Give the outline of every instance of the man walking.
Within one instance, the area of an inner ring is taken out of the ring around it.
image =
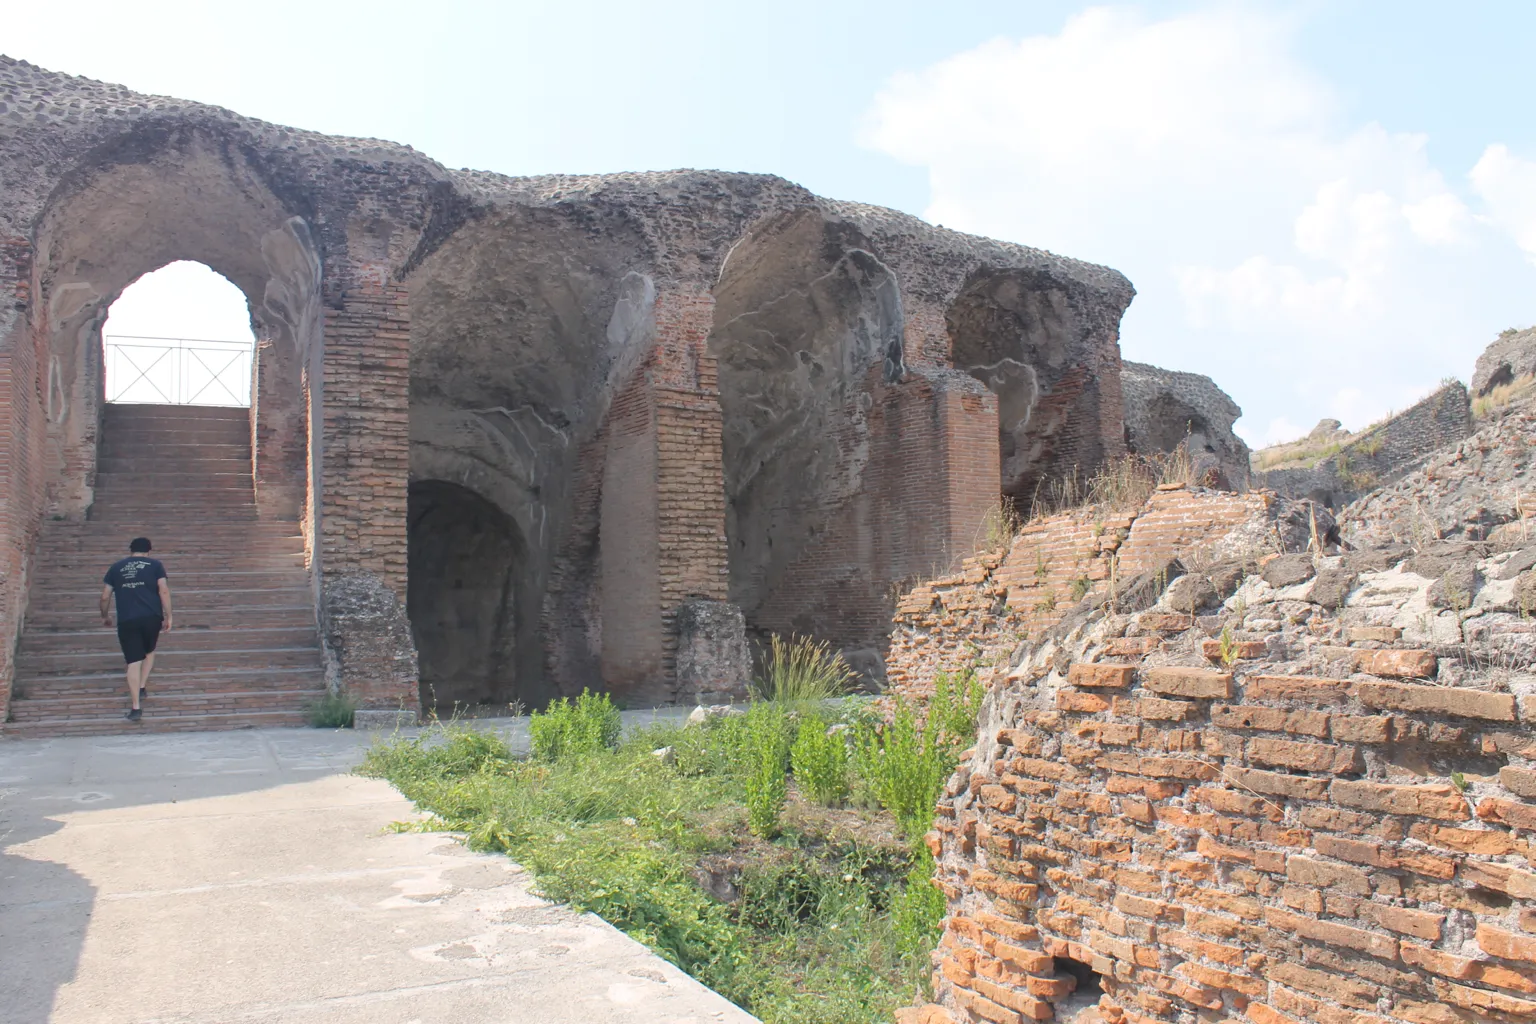
[[[142,718],[141,697],[145,696],[159,635],[172,629],[171,597],[165,570],[161,562],[147,556],[153,546],[148,538],[140,537],[130,541],[129,556],[114,563],[106,573],[100,600],[100,610],[103,624],[111,627],[109,601],[115,594],[117,615],[117,634],[127,665],[127,681],[130,703],[127,720],[137,722]]]

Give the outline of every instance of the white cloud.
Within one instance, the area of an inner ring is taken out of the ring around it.
[[[932,221],[1113,265],[1129,276],[1140,292],[1124,324],[1123,343],[1128,356],[1212,375],[1246,410],[1244,430],[1267,442],[1273,431],[1331,416],[1357,428],[1451,374],[1465,376],[1482,345],[1520,316],[1533,281],[1499,231],[1510,233],[1536,259],[1536,166],[1491,146],[1470,177],[1484,214],[1431,162],[1427,137],[1346,121],[1334,87],[1293,55],[1294,21],[1244,7],[1221,7],[1155,22],[1123,9],[1098,8],[1071,18],[1057,35],[994,41],[890,82],[874,102],[866,132],[867,144],[930,171]]]
[[[1532,261],[1536,263],[1536,163],[1512,155],[1504,144],[1496,144],[1488,147],[1470,174],[1473,186],[1489,207],[1489,220],[1511,235]]]

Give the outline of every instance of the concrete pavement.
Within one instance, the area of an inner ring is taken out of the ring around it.
[[[348,775],[371,738],[366,732],[279,730],[0,742],[0,1016],[9,1024],[296,1022],[300,1024],[436,1024],[440,1022],[735,1024],[754,1019],[600,920],[534,898],[527,875],[507,858],[473,854],[445,835],[387,832],[390,823],[417,817],[408,803],[386,783]],[[525,723],[475,722],[526,743]],[[652,713],[626,713],[630,725]]]

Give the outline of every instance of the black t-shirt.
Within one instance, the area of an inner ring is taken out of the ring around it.
[[[117,613],[119,622],[135,620],[163,618],[163,611],[158,589],[158,581],[167,577],[161,561],[141,554],[134,554],[113,564],[106,573],[103,582],[114,589]]]

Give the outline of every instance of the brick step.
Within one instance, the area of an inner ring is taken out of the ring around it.
[[[120,713],[112,717],[87,721],[69,720],[47,720],[23,723],[8,723],[0,727],[0,735],[17,739],[37,739],[70,736],[96,736],[130,734],[138,732],[162,733],[223,731],[260,728],[301,727],[307,725],[303,710],[262,712],[248,711],[220,714],[156,716],[152,714],[136,723],[127,721]]]
[[[183,441],[166,442],[145,446],[136,446],[121,440],[103,439],[97,453],[98,466],[119,466],[123,470],[151,469],[171,465],[185,466],[189,468],[206,464],[238,463],[249,469],[251,462],[250,443],[223,443]]]
[[[217,671],[162,668],[158,657],[151,681],[152,691],[170,694],[241,692],[245,691],[310,689],[324,685],[324,670],[317,666]],[[110,670],[61,676],[31,677],[16,680],[17,696],[33,699],[118,693],[125,688],[124,666],[120,662]]]
[[[167,419],[152,421],[146,421],[133,424],[101,424],[101,441],[163,441],[167,439],[190,441],[200,438],[219,444],[250,444],[250,424],[246,421],[209,422],[209,424],[188,424]]]
[[[249,414],[248,407],[224,406],[182,405],[170,403],[107,403],[103,409],[104,418],[108,421],[143,417],[170,416],[189,420],[194,419],[247,418]]]
[[[173,607],[177,614],[201,611],[222,611],[233,608],[268,607],[287,607],[313,600],[313,591],[307,585],[242,589],[197,589],[180,587],[173,581]],[[28,614],[38,613],[47,614],[96,608],[100,592],[100,583],[88,591],[34,591],[29,602]]]
[[[233,544],[303,541],[295,523],[288,522],[262,521],[254,524],[246,523],[228,526],[220,524],[189,522],[174,527],[171,533],[165,534],[169,545],[171,537],[180,549],[207,548],[226,549]],[[114,550],[120,546],[126,555],[127,540],[105,528],[99,523],[88,521],[74,524],[49,524],[51,528],[44,530],[38,546],[39,552],[82,550]]]
[[[149,696],[141,702],[145,710],[156,715],[178,716],[245,711],[302,711],[307,704],[324,696],[326,689],[322,679],[317,686],[295,689],[209,693],[160,693],[152,676]],[[129,707],[125,682],[120,679],[117,693],[15,699],[11,705],[11,720],[17,723],[42,720],[92,720],[123,713]]]
[[[209,608],[190,605],[175,608],[176,632],[205,629],[272,628],[297,628],[315,625],[315,612],[310,604],[277,607],[237,606],[225,608]],[[95,605],[89,607],[47,611],[28,609],[26,628],[29,632],[50,633],[94,632],[102,629]]]
[[[150,470],[143,473],[98,473],[95,492],[99,501],[102,494],[136,494],[142,491],[153,491],[159,488],[176,487],[189,493],[225,494],[250,489],[250,473],[203,473],[180,471],[165,473]]]
[[[210,559],[207,563],[181,559],[167,560],[167,571],[173,585],[193,591],[251,591],[308,587],[309,574],[296,555],[265,555],[262,564],[246,568],[229,567],[225,559]],[[61,566],[50,576],[51,565],[40,566],[33,592],[41,595],[88,593],[99,593],[99,585],[107,563],[99,566],[99,572],[89,567],[70,568],[67,574]]]
[[[318,636],[314,624],[296,626],[258,627],[223,629],[178,627],[162,637],[163,643],[185,651],[215,650],[219,651],[318,646]],[[116,630],[101,626],[99,620],[95,628],[70,631],[26,632],[16,650],[18,658],[65,655],[87,651],[103,644],[115,644]]]
[[[239,507],[190,509],[184,506],[158,505],[128,508],[113,506],[110,510],[93,507],[89,521],[111,529],[137,531],[150,536],[157,532],[163,534],[173,533],[177,524],[202,516],[219,518],[224,521],[254,522],[260,518],[254,503]]]
[[[296,540],[286,543],[272,541],[253,546],[212,547],[191,551],[168,543],[163,551],[157,548],[150,555],[166,564],[168,573],[174,569],[183,573],[215,571],[220,569],[253,571],[303,566],[304,555],[301,543]],[[87,571],[95,567],[105,572],[105,567],[129,555],[124,546],[91,550],[42,552],[38,557],[39,576],[51,571]]]
[[[211,672],[230,670],[255,670],[280,667],[313,667],[320,664],[321,652],[318,644],[285,648],[195,649],[180,649],[177,634],[171,634],[157,652],[157,672],[161,666],[178,671],[201,669]],[[23,654],[16,658],[16,677],[20,679],[85,674],[110,671],[123,665],[122,655],[113,637],[102,635],[101,650],[63,654]]]

